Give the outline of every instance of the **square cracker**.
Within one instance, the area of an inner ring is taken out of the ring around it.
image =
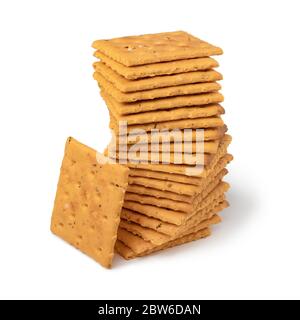
[[[208,57],[189,59],[166,62],[155,63],[151,64],[128,67],[110,58],[97,50],[94,54],[95,57],[99,59],[116,72],[126,78],[133,80],[143,78],[159,76],[164,75],[171,75],[189,72],[208,70],[219,66],[219,64],[214,58]]]
[[[124,115],[119,114],[116,105],[116,101],[108,94],[104,91],[101,92],[102,96],[109,110],[117,121],[126,121],[128,125],[141,124],[159,122],[177,120],[185,119],[202,118],[224,114],[225,112],[224,108],[218,104],[211,104],[200,106],[186,107],[182,107],[166,110],[157,110],[139,113]]]
[[[107,268],[111,267],[117,233],[124,196],[128,181],[128,168],[119,165],[101,164],[97,161],[97,155],[96,151],[80,143],[72,138],[68,138],[66,144],[64,158],[62,163],[52,217],[51,226],[51,231],[64,240],[68,242]]]
[[[131,66],[142,65],[152,63],[177,60],[211,56],[212,55],[219,55],[223,53],[221,48],[216,47],[185,32],[181,31],[177,31],[175,32],[169,32],[117,38],[106,40],[97,40],[93,42],[92,46],[114,60],[127,66]]]
[[[195,94],[199,94],[211,92],[215,92],[221,89],[221,85],[216,82],[203,82],[173,86],[161,88],[157,88],[143,91],[131,92],[125,93],[121,91],[114,85],[106,79],[103,75],[98,72],[94,72],[94,79],[97,81],[100,88],[110,93],[118,102],[123,103],[130,103],[143,100],[152,100],[160,98],[189,95]]]
[[[125,78],[119,74],[102,62],[95,62],[93,65],[96,72],[100,73],[104,78],[115,86],[119,90],[124,93],[141,91],[154,89],[195,83],[204,82],[209,82],[222,80],[222,74],[214,70],[197,71],[189,72],[178,74],[152,77],[148,78],[140,79],[133,81]]]

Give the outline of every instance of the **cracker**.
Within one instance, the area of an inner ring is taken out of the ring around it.
[[[223,138],[227,130],[227,126],[222,126],[224,127],[208,128],[203,129],[203,135],[196,134],[196,130],[191,130],[191,135],[184,136],[184,130],[176,130],[170,135],[169,133],[168,135],[170,143],[178,143],[182,141],[189,142],[202,141],[206,141],[219,140]],[[136,134],[135,135],[133,131],[131,135],[115,135],[114,138],[117,145],[123,145],[125,144],[130,145],[138,143],[143,144],[150,143],[152,138],[154,142],[161,143],[167,143],[163,138],[165,136],[164,132],[160,132],[152,131],[152,132]],[[116,121],[112,118],[111,121],[113,123]],[[114,128],[117,128],[117,125],[114,125]]]
[[[149,228],[164,234],[171,236],[178,233],[183,229],[202,221],[205,217],[209,217],[210,213],[215,214],[219,212],[228,206],[228,203],[225,199],[224,193],[215,199],[212,199],[212,201],[202,209],[198,211],[192,216],[186,220],[181,226],[162,221],[156,218],[147,216],[143,214],[130,210],[123,208],[121,215],[122,219],[138,224],[146,228]]]
[[[218,151],[214,156],[211,162],[206,166],[202,168],[199,166],[177,165],[175,164],[145,164],[139,163],[141,164],[128,163],[128,167],[138,169],[142,169],[146,170],[163,172],[170,173],[180,174],[188,176],[201,177],[205,178],[211,171],[217,163],[219,159],[227,153],[227,148],[231,141],[231,136],[225,135],[220,144]]]
[[[202,239],[207,237],[211,235],[211,230],[208,228],[204,228],[206,229],[199,230],[193,233],[189,234],[186,235],[182,237],[171,241],[163,245],[154,248],[143,253],[138,255],[140,257],[151,254],[155,252],[181,245],[194,241]]]
[[[173,241],[195,233],[201,230],[207,230],[210,225],[214,223],[211,219],[205,223],[201,223],[197,226],[188,230],[181,235],[168,241],[166,241],[160,245],[156,245],[150,242],[145,240],[138,236],[120,227],[118,231],[118,240],[119,240],[133,251],[135,255],[139,255],[140,256],[152,253],[152,252],[166,248]]]
[[[154,188],[142,185],[135,184],[135,179],[131,180],[131,177],[129,177],[129,184],[127,189],[127,193],[131,193],[151,196],[158,199],[162,198],[164,199],[168,199],[181,202],[192,203],[194,195],[202,192],[208,185],[210,183],[214,180],[220,180],[229,172],[224,167],[221,171],[217,171],[213,174],[205,179],[202,179],[203,181],[201,185],[193,185],[180,183],[174,182],[176,183],[171,183],[171,187],[167,189],[167,182],[160,180],[162,187],[160,190],[156,184],[156,188]],[[188,185],[188,191],[184,190],[185,193],[190,193],[187,195],[183,193],[181,187],[186,188]],[[175,184],[176,187],[171,188]],[[148,184],[148,180],[146,183]]]
[[[130,177],[137,177],[150,178],[160,180],[170,181],[182,183],[187,184],[194,185],[196,186],[201,184],[204,178],[186,176],[179,174],[161,172],[157,171],[153,171],[141,169],[130,169]],[[225,167],[231,160],[232,162],[233,157],[231,154],[227,154],[220,158],[220,159],[215,168],[217,170],[219,169],[217,168]]]
[[[193,197],[191,197],[191,201],[187,202],[180,201],[166,198],[161,196],[158,198],[154,196],[150,195],[138,194],[127,191],[125,197],[125,201],[132,201],[137,202],[142,204],[151,205],[172,210],[185,212],[188,213],[196,209],[203,198],[205,198],[211,191],[215,189],[220,182],[220,176],[222,179],[224,174],[223,172],[215,178],[208,182],[203,190],[199,190],[199,192]],[[163,195],[163,193],[160,194]]]
[[[114,60],[124,65],[129,66],[143,65],[147,64],[160,62],[203,57],[214,55],[219,55],[223,53],[221,48],[214,46],[183,31],[178,31],[174,32],[170,32],[123,37],[106,40],[97,40],[93,42],[92,46]]]
[[[198,231],[189,235],[186,235],[180,238],[173,240],[166,244],[161,246],[158,246],[154,248],[144,252],[139,255],[136,255],[135,252],[128,247],[119,240],[117,240],[116,245],[116,250],[121,256],[127,260],[141,256],[149,255],[149,254],[165,249],[171,248],[180,245],[203,238],[208,237],[211,233],[210,229],[206,228]]]
[[[152,217],[156,218],[162,221],[177,225],[181,225],[188,219],[198,211],[202,209],[208,205],[229,189],[229,184],[225,182],[220,182],[215,189],[210,192],[205,198],[198,202],[193,207],[192,211],[188,212],[179,211],[177,210],[179,206],[174,209],[169,209],[158,207],[155,205],[142,204],[137,202],[129,201],[124,201],[123,208],[143,214]],[[176,206],[175,200],[173,205]]]
[[[217,127],[224,127],[224,123],[220,116],[211,116],[213,117],[202,118],[184,119],[167,121],[152,123],[145,124],[127,125],[127,133],[131,134],[132,132],[144,134],[146,132],[148,132],[154,129],[159,130],[170,130],[193,129],[203,129]],[[116,135],[120,135],[119,127],[116,123],[112,116],[110,125]]]
[[[129,152],[121,152],[109,150],[109,152],[106,148],[104,154],[109,156],[110,159],[114,159],[117,162],[122,160],[124,164],[125,159],[129,163],[135,164],[144,163],[158,163],[162,164],[166,163],[175,164],[197,165],[206,165],[210,163],[214,155],[209,154],[205,154],[201,153],[197,154],[172,153],[168,154],[162,153],[155,153]]]
[[[170,109],[182,107],[187,107],[205,105],[213,103],[218,103],[223,102],[224,98],[222,94],[218,92],[211,92],[209,93],[195,94],[179,96],[172,97],[168,97],[142,101],[127,103],[122,103],[115,100],[115,108],[120,115],[145,112],[149,111]]]
[[[105,79],[99,72],[94,72],[94,78],[98,83],[99,87],[103,90],[110,93],[111,96],[117,101],[121,103],[130,103],[143,100],[153,100],[159,98],[198,94],[206,93],[211,92],[215,92],[221,89],[221,85],[216,82],[206,82],[191,84],[187,84],[169,87],[152,89],[148,90],[133,92],[125,93],[116,88],[113,84]]]
[[[119,165],[99,164],[96,158],[96,151],[80,143],[72,138],[68,138],[66,144],[64,158],[62,164],[53,211],[51,223],[51,228],[52,232],[77,248],[98,262],[105,267],[109,268],[112,262],[114,249],[123,201],[128,179],[128,168]]]
[[[184,233],[192,233],[197,231],[208,227],[213,224],[217,224],[217,223],[221,222],[221,218],[215,214],[205,220],[201,221],[199,224],[189,227],[189,229],[183,231],[179,234],[174,236],[170,236],[156,231],[152,229],[146,228],[134,223],[129,222],[125,220],[121,219],[120,223],[120,227],[137,236],[143,239],[143,240],[151,242],[154,246],[159,246],[168,242],[175,239],[180,236]]]
[[[116,121],[126,121],[128,125],[143,124],[148,123],[168,121],[184,119],[202,118],[224,114],[225,112],[224,108],[218,104],[211,104],[202,106],[188,107],[174,108],[176,109],[160,110],[152,111],[126,115],[119,115],[115,105],[114,99],[103,91],[102,96],[109,110],[112,114]]]
[[[125,78],[119,74],[102,62],[95,62],[93,66],[96,71],[102,75],[105,79],[111,83],[119,90],[124,93],[135,92],[154,89],[189,84],[205,82],[212,82],[222,80],[222,74],[214,70],[210,70],[189,72],[179,74],[146,78],[133,81]]]
[[[213,140],[209,141],[202,142],[204,141],[193,142],[175,143],[173,142],[168,144],[166,143],[152,143],[152,153],[178,153],[183,152],[187,153],[194,154],[199,150],[203,150],[204,153],[214,154],[217,152],[220,140]],[[125,145],[119,145],[112,143],[108,146],[110,150],[115,151],[121,150],[123,150]],[[147,146],[149,153],[151,150],[151,145],[150,142]],[[127,145],[127,149],[130,153],[131,145]]]
[[[214,59],[210,57],[197,58],[166,62],[156,63],[151,64],[128,67],[122,64],[115,61],[97,50],[94,54],[95,57],[102,60],[106,65],[124,77],[133,80],[142,78],[158,76],[165,75],[170,75],[188,72],[208,70],[219,66],[218,62]]]

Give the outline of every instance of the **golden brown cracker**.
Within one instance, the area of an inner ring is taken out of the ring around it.
[[[199,154],[167,153],[158,153],[128,152],[124,152],[114,151],[106,149],[103,153],[111,159],[115,159],[117,163],[126,161],[133,164],[146,163],[152,163],[154,164],[159,163],[163,164],[168,163],[173,164],[196,165],[206,165],[210,163],[213,158],[213,155],[200,153]]]
[[[94,54],[95,57],[99,59],[103,62],[109,67],[125,78],[133,80],[143,78],[165,75],[170,75],[188,72],[208,70],[219,66],[218,62],[214,59],[210,57],[188,59],[166,62],[155,63],[151,64],[128,67],[110,58],[97,50]]]
[[[162,221],[177,225],[181,225],[188,219],[198,211],[204,208],[221,195],[229,189],[229,184],[225,182],[220,182],[205,198],[195,204],[190,212],[185,212],[176,210],[180,206],[176,207],[176,201],[173,201],[175,209],[168,209],[160,207],[156,205],[142,204],[137,202],[129,201],[124,201],[123,208],[129,209],[129,210],[137,212],[147,216],[156,218]]]
[[[203,57],[207,57],[213,55],[219,55],[223,53],[221,48],[214,46],[183,31],[176,31],[174,32],[170,32],[123,37],[106,40],[97,40],[93,42],[92,46],[114,60],[126,66],[134,66],[160,62]]]
[[[211,141],[183,142],[173,143],[175,142],[167,143],[152,143],[147,144],[147,151],[155,153],[179,153],[183,152],[187,153],[194,154],[200,150],[201,150],[205,153],[214,154],[217,152],[220,140],[213,140]],[[113,151],[120,151],[124,150],[124,145],[119,145],[113,142],[109,145],[109,149]],[[128,153],[130,150],[132,145],[127,145]]]
[[[180,201],[166,198],[162,196],[158,198],[154,196],[150,195],[132,193],[127,191],[125,197],[125,201],[132,201],[147,205],[151,205],[172,210],[176,211],[180,211],[184,212],[189,213],[197,208],[199,204],[211,191],[215,189],[220,182],[220,177],[223,178],[224,173],[222,173],[212,180],[213,181],[208,182],[203,190],[199,190],[199,192],[192,197],[191,196],[191,201],[187,202]],[[163,193],[160,194],[163,195]]]
[[[121,115],[129,114],[138,113],[157,110],[164,110],[182,107],[200,106],[214,103],[218,103],[223,102],[224,98],[222,94],[218,92],[208,92],[210,93],[195,94],[170,97],[159,98],[151,100],[140,101],[127,103],[118,102],[115,98],[114,102],[116,111]],[[106,94],[110,94],[110,92],[106,92]]]
[[[128,179],[128,168],[119,165],[99,164],[96,157],[96,151],[80,143],[72,138],[68,138],[65,149],[65,153],[61,169],[53,211],[51,225],[52,232],[77,248],[104,266],[109,268],[111,266],[114,249],[123,201]]]
[[[222,80],[222,74],[214,70],[197,71],[189,72],[178,74],[152,77],[135,80],[130,80],[119,74],[102,62],[95,62],[93,66],[97,72],[101,74],[104,78],[115,86],[120,91],[125,93],[142,91],[181,85],[197,83],[206,82],[212,82]]]
[[[153,100],[159,98],[171,97],[178,96],[198,94],[206,93],[211,92],[215,92],[221,89],[221,85],[216,82],[206,82],[190,84],[187,84],[169,87],[152,89],[148,90],[133,92],[124,93],[118,89],[110,82],[105,79],[99,72],[94,72],[94,78],[98,83],[99,87],[103,90],[110,93],[111,96],[117,101],[121,103],[130,103],[139,101],[144,100]]]
[[[214,214],[214,215],[202,221],[196,225],[190,227],[179,234],[172,236],[166,235],[162,233],[155,231],[155,230],[143,227],[140,225],[121,219],[120,223],[120,227],[137,236],[143,239],[143,240],[151,242],[155,246],[159,246],[177,238],[181,236],[185,233],[186,234],[192,233],[205,228],[209,227],[210,225],[220,223],[221,219],[218,215]]]
[[[208,185],[208,184],[214,180],[220,180],[229,172],[224,167],[219,170],[214,171],[208,176],[205,179],[201,178],[201,183],[197,184],[188,184],[179,182],[171,181],[160,180],[151,178],[141,177],[135,177],[129,176],[128,180],[129,184],[127,191],[133,193],[149,195],[158,198],[163,198],[190,203],[192,202],[194,196],[198,193],[202,192]]]
[[[174,236],[174,234],[180,233],[181,229],[186,229],[193,225],[214,214],[216,214],[228,206],[228,203],[225,199],[224,193],[211,201],[207,206],[198,211],[192,216],[186,220],[183,224],[179,226],[174,224],[162,221],[156,218],[147,216],[143,214],[130,210],[123,208],[121,215],[122,219],[131,222],[138,224],[146,228],[149,228],[159,232],[170,236]]]
[[[231,136],[225,135],[220,144],[218,151],[214,156],[210,163],[206,167],[196,166],[181,165],[171,164],[145,164],[139,163],[141,164],[128,163],[128,167],[138,169],[142,169],[146,170],[163,172],[170,173],[180,174],[188,176],[201,177],[205,178],[213,169],[219,159],[227,153],[227,148],[231,141]]]
[[[130,177],[137,177],[150,178],[160,180],[171,181],[176,182],[193,185],[198,186],[196,185],[201,185],[203,181],[203,178],[186,176],[179,174],[161,172],[157,171],[153,171],[141,169],[130,169]],[[226,166],[231,160],[232,162],[233,157],[231,154],[227,154],[222,157],[221,157],[219,161],[216,165],[212,170],[217,170]]]
[[[190,107],[184,107],[172,109],[151,111],[147,112],[138,113],[125,115],[119,115],[117,109],[115,105],[115,100],[111,96],[107,94],[103,90],[102,96],[109,110],[114,117],[115,120],[119,122],[122,121],[126,121],[128,125],[132,125],[149,123],[169,121],[185,119],[204,118],[224,114],[225,112],[224,108],[218,104],[212,104],[200,106]]]
[[[152,123],[139,124],[133,125],[128,125],[126,130],[126,134],[133,134],[133,133],[142,135],[146,132],[153,130],[174,130],[178,131],[184,129],[196,129],[200,130],[200,129],[224,127],[224,122],[220,116],[211,116],[213,117],[199,118],[187,119],[183,119],[167,121]],[[114,130],[114,134],[119,135],[125,133],[120,131],[120,128],[117,122],[111,117],[110,127]]]
[[[209,141],[221,140],[224,136],[227,130],[226,126],[221,127],[211,128],[206,128],[202,130],[203,134],[198,134],[196,129],[192,129],[189,134],[185,135],[183,130],[174,130],[171,134],[167,132],[163,131],[158,132],[154,131],[137,134],[132,133],[128,135],[125,133],[121,135],[114,135],[114,139],[113,143],[115,143],[118,145],[132,145],[137,143],[141,144],[158,143],[182,143],[183,141],[186,143],[192,142]],[[110,120],[115,123],[114,117]],[[116,128],[119,127],[115,124],[112,126]]]

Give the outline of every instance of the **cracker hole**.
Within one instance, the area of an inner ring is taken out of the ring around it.
[[[58,226],[63,228],[64,226],[64,225],[61,221],[60,223],[59,221]]]
[[[106,221],[108,218],[108,216],[107,215],[103,215],[103,217]]]
[[[97,250],[98,253],[101,253],[103,251],[101,247],[98,247]]]
[[[97,206],[100,208],[102,208],[102,205],[100,204]]]

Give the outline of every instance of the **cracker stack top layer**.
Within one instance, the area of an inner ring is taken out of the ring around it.
[[[69,138],[66,143],[65,153],[61,168],[52,218],[51,225],[52,232],[82,251],[106,267],[111,266],[120,218],[121,209],[123,204],[124,196],[128,181],[128,169],[122,165],[99,164],[97,160],[97,155],[96,151],[80,143],[73,138]]]
[[[183,31],[178,31],[176,32],[170,32],[118,38],[107,40],[98,40],[93,43],[93,47],[114,60],[127,66],[135,66],[160,62],[170,61],[203,57],[214,55],[222,54],[222,50]]]

